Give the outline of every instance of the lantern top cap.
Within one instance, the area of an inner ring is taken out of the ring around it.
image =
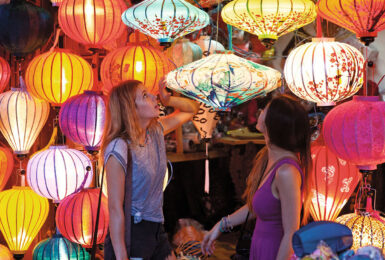
[[[26,186],[12,186],[12,189],[15,190],[32,190],[30,187]]]
[[[214,54],[234,54],[234,52],[230,50],[216,50],[215,49]]]
[[[355,101],[359,101],[374,102],[381,101],[379,96],[353,96],[353,100]]]
[[[312,42],[334,42],[335,40],[335,38],[329,37],[318,37],[316,38],[312,38]]]
[[[103,95],[103,92],[101,91],[87,90],[83,92],[83,94],[94,95]]]
[[[52,145],[47,149],[67,149],[68,147],[69,146],[63,145]]]

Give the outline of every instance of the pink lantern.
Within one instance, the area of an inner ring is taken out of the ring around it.
[[[360,170],[375,170],[378,164],[385,162],[385,102],[381,101],[379,97],[375,96],[354,96],[352,101],[347,102],[340,105],[331,110],[324,119],[323,132],[325,143],[329,149],[342,159],[357,165]]]

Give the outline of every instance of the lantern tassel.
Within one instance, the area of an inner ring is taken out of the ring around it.
[[[209,184],[210,180],[209,175],[209,165],[208,148],[208,143],[206,140],[206,151],[205,168],[205,182],[204,189],[205,193],[209,194]]]

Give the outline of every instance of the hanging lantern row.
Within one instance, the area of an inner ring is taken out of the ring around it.
[[[13,170],[14,162],[12,153],[8,148],[2,147],[0,145],[0,192],[4,188]]]
[[[363,85],[364,66],[365,62],[363,55],[356,49],[348,44],[336,42],[331,38],[314,38],[312,42],[304,44],[297,48],[291,51],[285,63],[284,72],[285,78],[289,88],[295,95],[303,99],[316,103],[320,106],[326,106],[335,105],[335,103],[350,97],[356,93]]]
[[[9,82],[11,74],[11,69],[8,63],[4,58],[0,57],[0,93],[4,91],[4,90],[7,86]]]

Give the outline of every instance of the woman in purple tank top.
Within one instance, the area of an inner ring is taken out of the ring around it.
[[[248,213],[256,217],[256,223],[252,239],[250,251],[250,260],[285,260],[290,258],[293,252],[291,241],[292,235],[299,228],[300,222],[301,208],[304,201],[304,216],[302,220],[306,221],[308,214],[308,192],[306,184],[309,180],[311,167],[310,148],[310,130],[308,116],[304,108],[297,100],[290,96],[282,95],[272,99],[258,117],[257,129],[264,134],[266,145],[256,156],[253,167],[247,181],[247,186],[244,196],[247,203],[231,215],[222,218],[206,235],[202,243],[202,253],[207,254],[212,254],[214,249],[214,242],[222,232],[230,231],[232,227],[243,223]]]

